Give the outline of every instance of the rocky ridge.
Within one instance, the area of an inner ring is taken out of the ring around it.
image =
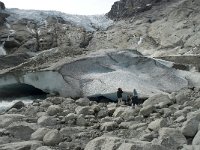
[[[190,89],[185,88],[168,95],[156,95],[146,100],[144,104],[132,108],[131,106],[123,105],[117,106],[116,103],[98,103],[85,98],[80,98],[75,100],[70,98],[54,97],[49,97],[44,100],[36,100],[31,104],[20,109],[12,108],[5,114],[0,114],[0,134],[0,149],[5,150],[19,150],[23,149],[40,150],[57,150],[55,149],[64,150],[79,149],[92,150],[103,149],[107,150],[122,149],[130,150],[134,148],[139,149],[150,150],[154,149],[159,150],[190,150],[199,147],[199,135],[200,113],[198,109],[199,107],[200,90],[198,88]]]

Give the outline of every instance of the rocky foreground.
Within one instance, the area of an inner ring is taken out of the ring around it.
[[[185,89],[172,93],[169,95],[156,95],[147,99],[142,105],[134,108],[124,105],[116,106],[116,103],[97,103],[86,98],[82,98],[75,100],[70,98],[54,97],[49,97],[44,100],[36,100],[30,105],[20,109],[12,108],[7,113],[0,115],[0,150],[7,150],[79,150],[83,149],[88,150],[97,150],[101,149],[106,150],[119,150],[123,149],[128,150],[178,150],[191,150],[193,149],[198,150],[200,146],[200,113],[199,109],[200,105],[200,88]]]

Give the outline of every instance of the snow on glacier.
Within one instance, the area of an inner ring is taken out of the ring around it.
[[[11,9],[7,9],[7,10],[11,15],[6,19],[9,21],[14,21],[16,20],[25,18],[26,19],[31,19],[36,21],[40,24],[46,24],[46,18],[49,16],[61,17],[66,21],[70,22],[75,25],[80,27],[84,27],[87,31],[94,31],[98,29],[103,30],[107,29],[108,27],[112,25],[113,21],[109,19],[104,15],[92,15],[88,16],[84,15],[77,15],[67,14],[62,12],[56,11],[51,11],[33,10],[25,10],[13,8]]]

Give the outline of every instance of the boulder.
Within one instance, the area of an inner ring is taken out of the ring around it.
[[[45,128],[38,128],[36,131],[31,134],[31,139],[33,140],[42,141],[44,136],[45,136],[45,134],[51,129]]]
[[[118,126],[119,125],[115,122],[106,122],[102,124],[101,123],[100,129],[103,131],[111,131],[115,130]]]
[[[200,145],[200,130],[199,130],[193,139],[192,144],[193,145]]]
[[[120,107],[116,108],[116,109],[113,114],[113,117],[119,117],[123,114],[122,113],[126,111],[127,107]]]
[[[86,98],[81,98],[75,101],[76,104],[80,106],[89,106],[90,102],[90,100],[89,99],[85,97]]]
[[[182,89],[182,91],[181,89],[175,97],[176,103],[180,104],[184,104],[185,102],[190,101],[191,90],[189,89]]]
[[[143,106],[147,106],[150,105],[154,106],[160,104],[160,106],[162,102],[163,103],[166,105],[172,104],[172,99],[171,101],[168,95],[160,94],[156,94],[158,95],[155,95],[151,97],[146,100],[145,101],[143,104]]]
[[[54,150],[50,148],[51,147],[46,146],[43,146],[39,147],[35,150]]]
[[[69,113],[65,118],[65,120],[66,122],[71,121],[76,121],[76,120],[78,117],[78,115],[73,113]]]
[[[184,123],[182,128],[181,129],[181,130],[183,134],[184,135],[188,137],[194,137],[198,130],[198,128],[200,121],[200,111],[194,111],[196,112],[189,113],[187,117],[187,121],[185,122]]]
[[[12,107],[7,110],[8,111],[13,108],[18,109],[22,109],[20,108],[25,107],[25,104],[21,101],[19,101],[15,103]]]
[[[155,109],[155,107],[151,105],[147,105],[149,106],[146,106],[141,109],[140,110],[140,115],[143,115],[145,117],[149,116]]]
[[[20,142],[16,142],[5,144],[0,145],[0,149],[3,150],[27,150],[31,149],[32,150],[36,150],[37,148],[42,146],[42,143],[38,141],[24,141]]]
[[[99,137],[97,138],[96,138],[91,141],[86,145],[85,150],[95,150],[100,149],[109,150],[113,150],[117,148],[119,150],[152,150],[169,150],[163,146],[156,144],[154,144],[150,142],[143,141],[139,141],[135,139],[130,140],[128,139],[123,139],[115,137]]]
[[[49,116],[42,116],[38,119],[37,123],[42,126],[53,126],[57,124],[57,119],[53,117]]]
[[[0,115],[0,128],[4,128],[8,126],[12,123],[20,121],[24,118],[25,118],[25,116],[20,114],[3,114],[5,115]]]
[[[48,131],[43,138],[43,141],[45,145],[49,145],[52,146],[56,145],[62,141],[62,139],[58,130],[54,129],[53,129],[49,131]]]
[[[167,120],[164,118],[160,118],[162,119],[158,119],[154,121],[153,121],[148,125],[148,129],[155,131],[157,131],[161,128],[163,127],[167,127]]]
[[[61,107],[57,105],[53,105],[49,106],[47,110],[47,114],[50,116],[52,116],[56,115],[62,111]]]
[[[187,144],[187,141],[185,137],[181,132],[180,130],[172,128],[161,128],[159,131],[159,137],[158,139],[159,143],[166,147],[167,147],[172,150],[176,150],[182,146],[182,145]]]
[[[92,108],[88,106],[85,106],[81,107],[83,106],[78,106],[75,110],[77,114],[90,115],[94,114],[94,112]]]
[[[11,124],[6,128],[5,132],[9,133],[12,137],[23,140],[30,140],[31,135],[35,130],[37,127],[35,123],[18,122],[17,122],[12,124]]]
[[[84,115],[79,115],[76,120],[76,125],[80,126],[84,126],[87,125],[87,120],[82,116]]]
[[[55,105],[58,105],[61,104],[63,101],[68,100],[62,97],[50,97],[45,100],[48,101],[49,101]]]

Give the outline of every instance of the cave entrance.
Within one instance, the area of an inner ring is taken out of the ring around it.
[[[36,88],[33,86],[26,84],[21,83],[19,84],[12,84],[0,87],[0,96],[1,100],[3,98],[11,98],[24,97],[28,97],[28,96],[41,98],[43,97],[45,98],[48,93],[45,92],[37,88]]]

